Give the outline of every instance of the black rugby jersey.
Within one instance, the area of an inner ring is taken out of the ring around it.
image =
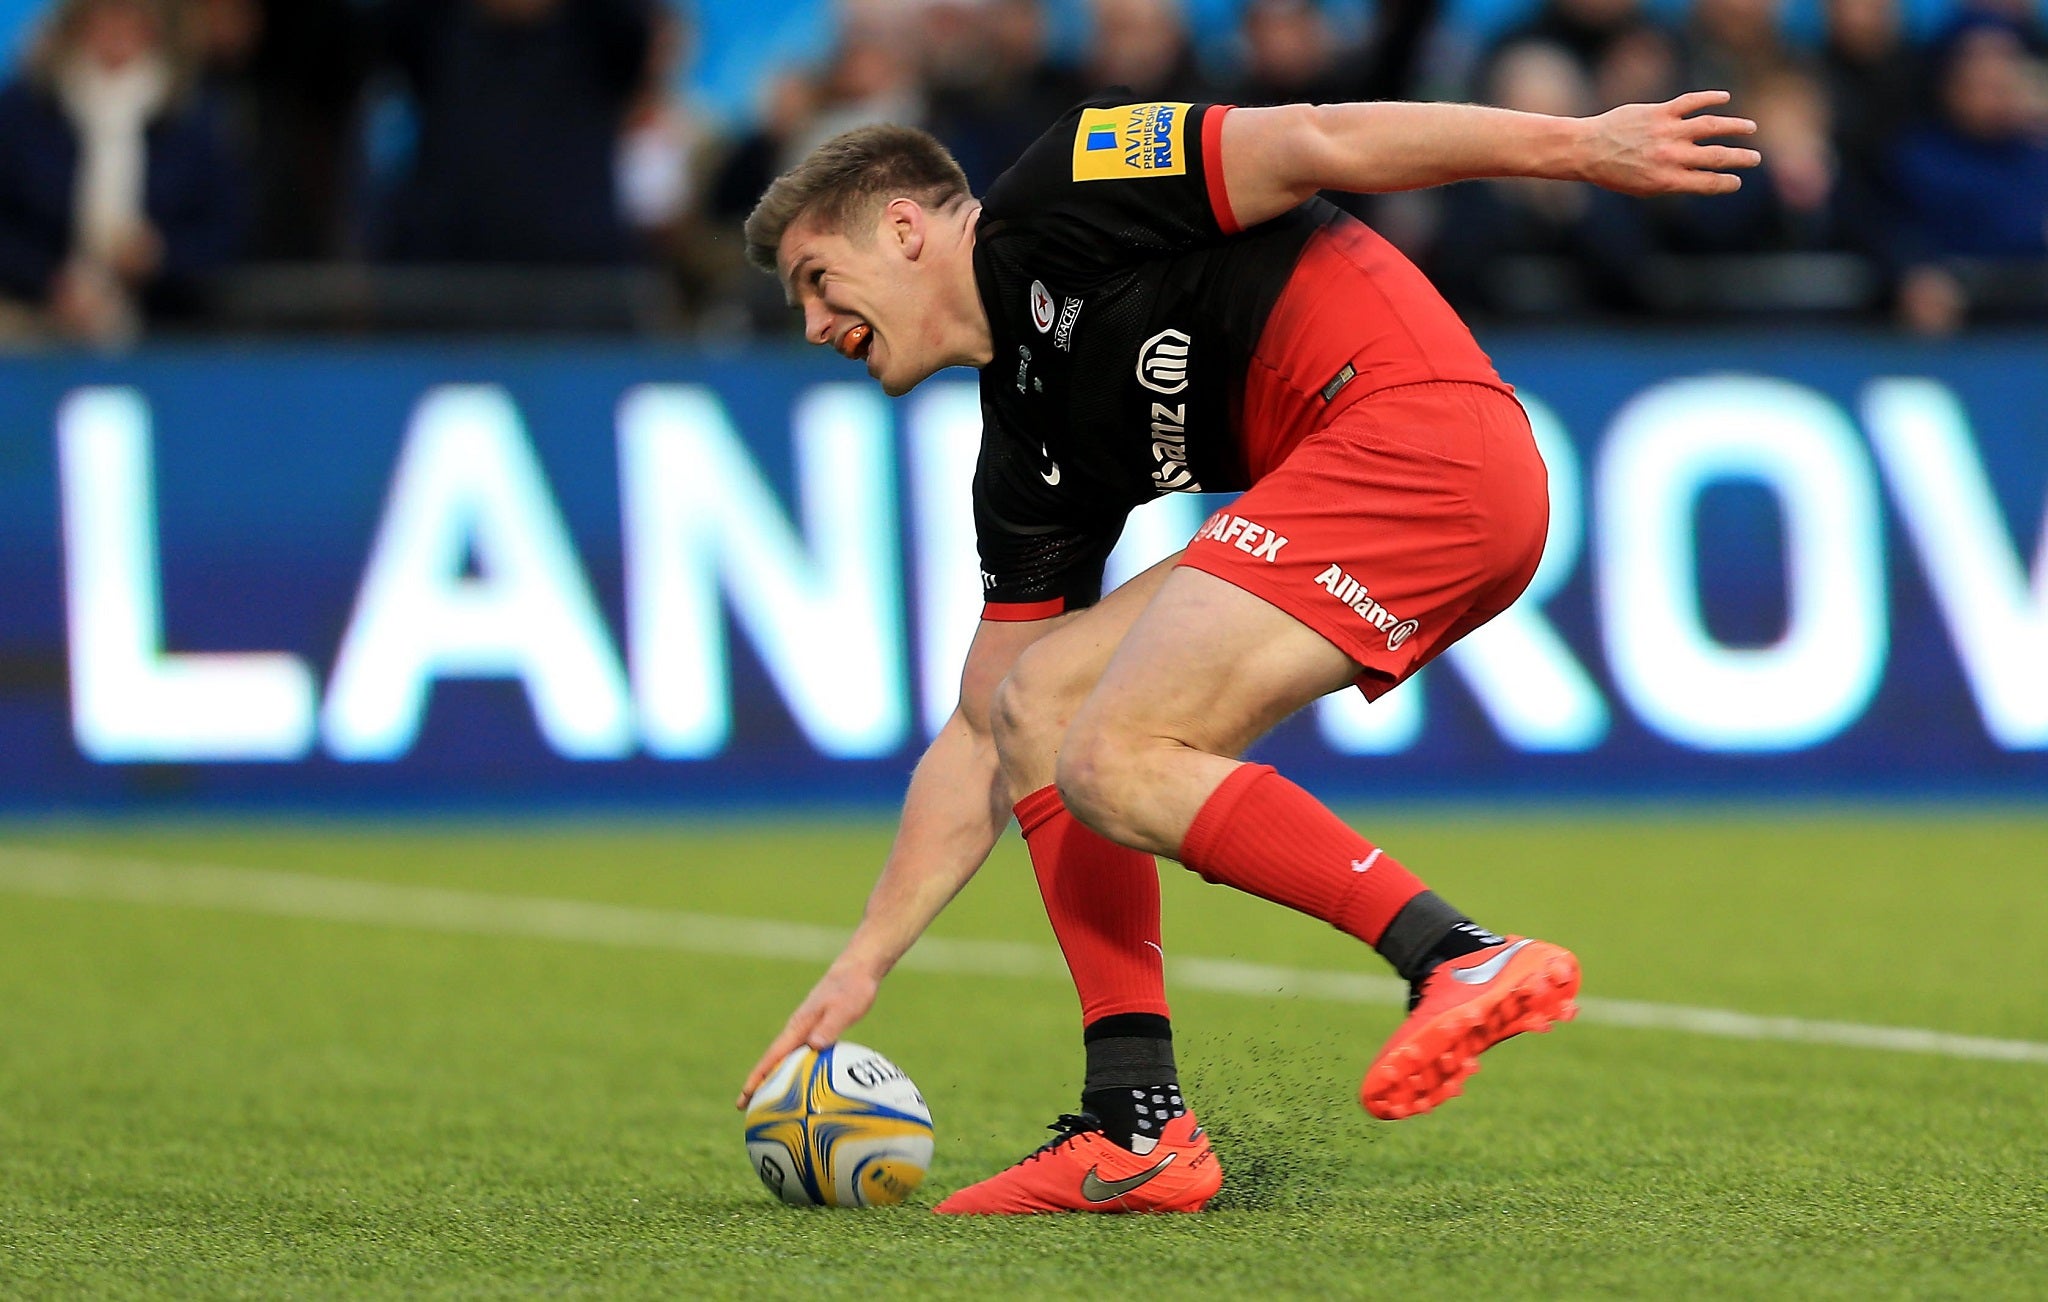
[[[973,489],[987,618],[1035,619],[1099,600],[1103,567],[1131,510],[1163,492],[1235,491],[1248,486],[1244,458],[1232,427],[1261,331],[1309,239],[1343,214],[1318,199],[1244,233],[1233,230],[1216,153],[1225,106],[1177,103],[1120,104],[1104,99],[1071,109],[990,187],[978,225],[973,267],[995,347],[979,383],[985,431]]]

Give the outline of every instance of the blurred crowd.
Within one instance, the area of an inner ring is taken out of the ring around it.
[[[1768,160],[1736,196],[1631,201],[1569,183],[1501,180],[1349,202],[1421,262],[1458,305],[1481,315],[1574,313],[1627,318],[1735,309],[1848,313],[1933,335],[1992,314],[2047,310],[2048,259],[2048,44],[2034,0],[1962,0],[1931,40],[1909,40],[1897,0],[1826,0],[1818,38],[1791,40],[1779,0],[1693,0],[1677,22],[1635,0],[1538,0],[1523,22],[1482,43],[1446,27],[1436,0],[1380,0],[1363,21],[1313,0],[1244,0],[1231,39],[1197,44],[1177,0],[1085,0],[1086,31],[1069,57],[1056,50],[1043,0],[840,0],[834,41],[816,63],[772,70],[749,122],[715,121],[677,87],[693,41],[688,10],[665,0],[52,0],[0,98],[0,340],[122,344],[146,329],[223,329],[223,285],[267,267],[494,271],[502,282],[580,270],[629,274],[661,287],[660,330],[719,337],[791,328],[777,288],[744,268],[737,226],[768,181],[822,139],[865,121],[918,122],[946,140],[980,189],[1070,103],[1107,86],[1138,96],[1262,104],[1384,98],[1461,99],[1573,115],[1703,87],[1731,90]],[[333,278],[291,281],[313,296]]]

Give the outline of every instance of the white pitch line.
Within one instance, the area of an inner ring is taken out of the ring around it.
[[[32,896],[185,907],[473,935],[514,936],[749,958],[826,962],[838,953],[848,932],[823,926],[551,898],[489,894],[254,869],[109,858],[32,848],[0,846],[0,891]],[[1777,1040],[1966,1058],[2048,1064],[2048,1043],[1960,1035],[1922,1029],[1756,1015],[1710,1008],[1590,997],[1579,999],[1581,1020],[1591,1023],[1748,1040]],[[1253,996],[1287,995],[1347,1003],[1399,1004],[1407,988],[1395,978],[1289,968],[1215,958],[1175,958],[1168,962],[1168,979],[1179,988]],[[909,969],[977,976],[1064,978],[1066,969],[1056,949],[1017,943],[927,937],[898,965]]]

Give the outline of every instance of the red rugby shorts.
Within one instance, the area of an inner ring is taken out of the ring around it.
[[[1540,561],[1548,525],[1547,475],[1522,407],[1507,391],[1477,382],[1442,381],[1404,385],[1371,393],[1352,403],[1288,452],[1280,464],[1204,525],[1179,562],[1228,581],[1289,614],[1334,644],[1361,667],[1358,687],[1375,700],[1471,631],[1508,607],[1528,585]]]

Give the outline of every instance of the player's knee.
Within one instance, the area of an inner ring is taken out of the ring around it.
[[[995,689],[990,707],[990,730],[1000,759],[1007,770],[1030,764],[1037,758],[1050,752],[1065,724],[1057,692],[1049,689],[1046,675],[1027,653]]]
[[[1029,708],[1026,689],[1016,678],[1014,672],[1001,680],[994,689],[989,706],[989,729],[999,755],[1007,755],[1019,743],[1028,726]]]
[[[1083,719],[1068,729],[1060,744],[1054,778],[1066,807],[1085,823],[1105,835],[1115,837],[1122,829],[1117,810],[1131,807],[1129,797],[1137,769],[1134,747],[1114,730]]]

